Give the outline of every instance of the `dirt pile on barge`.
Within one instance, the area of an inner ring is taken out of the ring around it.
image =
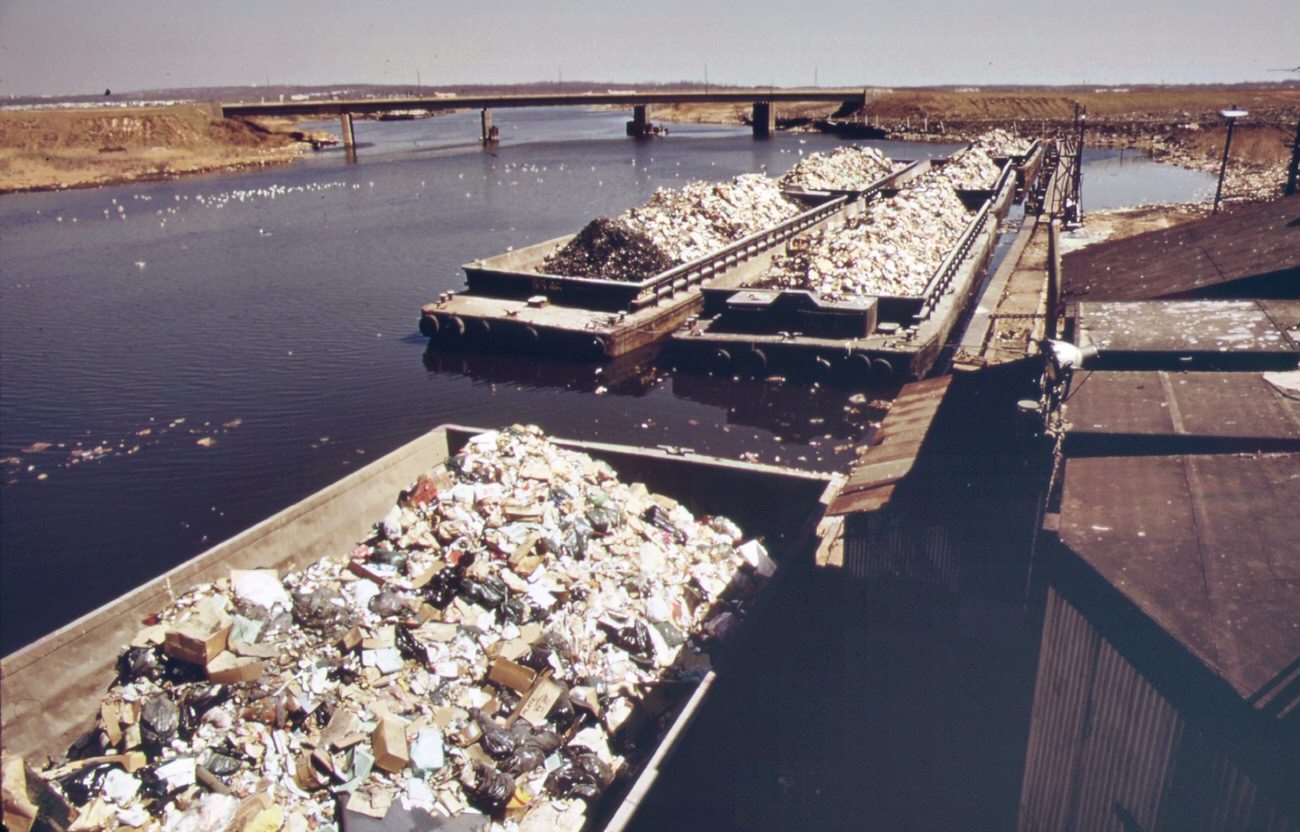
[[[709,648],[735,631],[744,603],[776,568],[761,546],[723,518],[696,518],[672,499],[621,481],[607,464],[551,444],[536,427],[517,427],[475,436],[455,458],[418,479],[355,551],[328,554],[314,565],[281,577],[273,570],[232,571],[229,577],[197,588],[154,616],[118,661],[119,679],[104,696],[96,726],[62,759],[26,784],[49,806],[63,803],[89,828],[326,830],[366,816],[428,829],[455,817],[459,829],[579,829],[599,796],[652,750],[659,718],[672,710],[671,690],[686,690],[710,668]],[[6,810],[16,785],[6,761]]]
[[[578,277],[588,277],[629,281],[640,281],[671,268],[678,263],[647,235],[632,228],[625,222],[601,217],[592,221],[561,249],[544,260],[543,269],[547,273]]]

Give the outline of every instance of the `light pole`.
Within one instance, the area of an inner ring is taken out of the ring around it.
[[[1236,109],[1220,110],[1220,115],[1227,121],[1227,133],[1218,182],[1212,213],[1216,214],[1219,208],[1231,141],[1236,120],[1248,115],[1248,111]]]

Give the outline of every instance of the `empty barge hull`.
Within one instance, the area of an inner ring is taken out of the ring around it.
[[[443,425],[369,465],[0,661],[0,710],[3,750],[32,761],[61,755],[76,738],[95,725],[103,693],[116,677],[116,659],[139,631],[144,620],[192,588],[227,577],[231,569],[299,569],[329,554],[348,555],[395,503],[401,491],[463,447],[478,430]],[[763,538],[779,567],[773,580],[812,563],[818,540],[816,528],[830,490],[830,476],[698,456],[604,444],[556,441],[560,445],[608,462],[624,479],[644,482],[651,490],[672,495],[696,514],[729,515],[751,535]],[[592,817],[605,829],[622,829],[653,784],[661,766],[707,700],[718,672],[726,673],[728,655],[756,638],[751,628],[742,627],[710,671],[692,688],[686,685],[665,717],[666,732],[631,785],[615,786]],[[769,592],[757,597],[761,606]]]

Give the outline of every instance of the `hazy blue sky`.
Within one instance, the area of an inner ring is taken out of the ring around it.
[[[1295,0],[1154,0],[1087,0],[1075,3],[1016,0],[916,0],[910,4],[863,0],[753,0],[640,2],[551,0],[476,2],[422,2],[410,0],[0,0],[0,94],[67,93],[201,85],[365,82],[427,84],[591,79],[623,82],[703,80],[706,66],[712,83],[801,84],[876,85],[920,84],[1193,82],[1298,78],[1300,74],[1268,71],[1300,64],[1300,3]]]

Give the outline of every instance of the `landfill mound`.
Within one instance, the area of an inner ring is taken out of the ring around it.
[[[763,286],[815,291],[828,300],[848,300],[870,296],[920,296],[970,220],[970,215],[945,178],[931,172],[892,198],[873,201],[862,215],[837,228],[814,232],[806,249],[778,257],[763,280]]]
[[[674,267],[678,263],[647,235],[632,228],[626,222],[601,217],[592,221],[563,247],[546,258],[542,267],[547,273],[566,276],[593,277],[624,281],[640,281]]]
[[[994,187],[1001,173],[1001,169],[986,149],[977,144],[952,155],[948,161],[937,169],[937,175],[946,180],[953,188],[973,190],[986,190]]]
[[[78,828],[146,827],[153,830],[316,830],[382,821],[384,828],[578,830],[586,823],[588,805],[645,759],[674,706],[711,667],[708,650],[736,630],[742,604],[776,569],[763,548],[723,517],[697,517],[670,498],[621,481],[607,464],[550,443],[537,427],[514,427],[473,437],[461,452],[419,479],[354,551],[327,553],[318,563],[280,577],[275,570],[233,570],[228,577],[196,588],[150,619],[118,661],[119,677],[104,695],[94,728],[40,774],[5,756],[6,821],[27,812],[77,817]]]
[[[815,190],[860,190],[890,173],[894,167],[891,160],[875,148],[855,146],[843,146],[834,149],[830,154],[815,153],[801,161],[780,178],[779,183],[783,188],[800,187]]]
[[[712,253],[736,241],[777,224],[796,215],[800,208],[783,196],[777,183],[761,174],[746,174],[724,182],[693,181],[679,190],[657,189],[649,201],[620,215],[619,219],[635,230],[645,234],[679,263],[690,262]]]

